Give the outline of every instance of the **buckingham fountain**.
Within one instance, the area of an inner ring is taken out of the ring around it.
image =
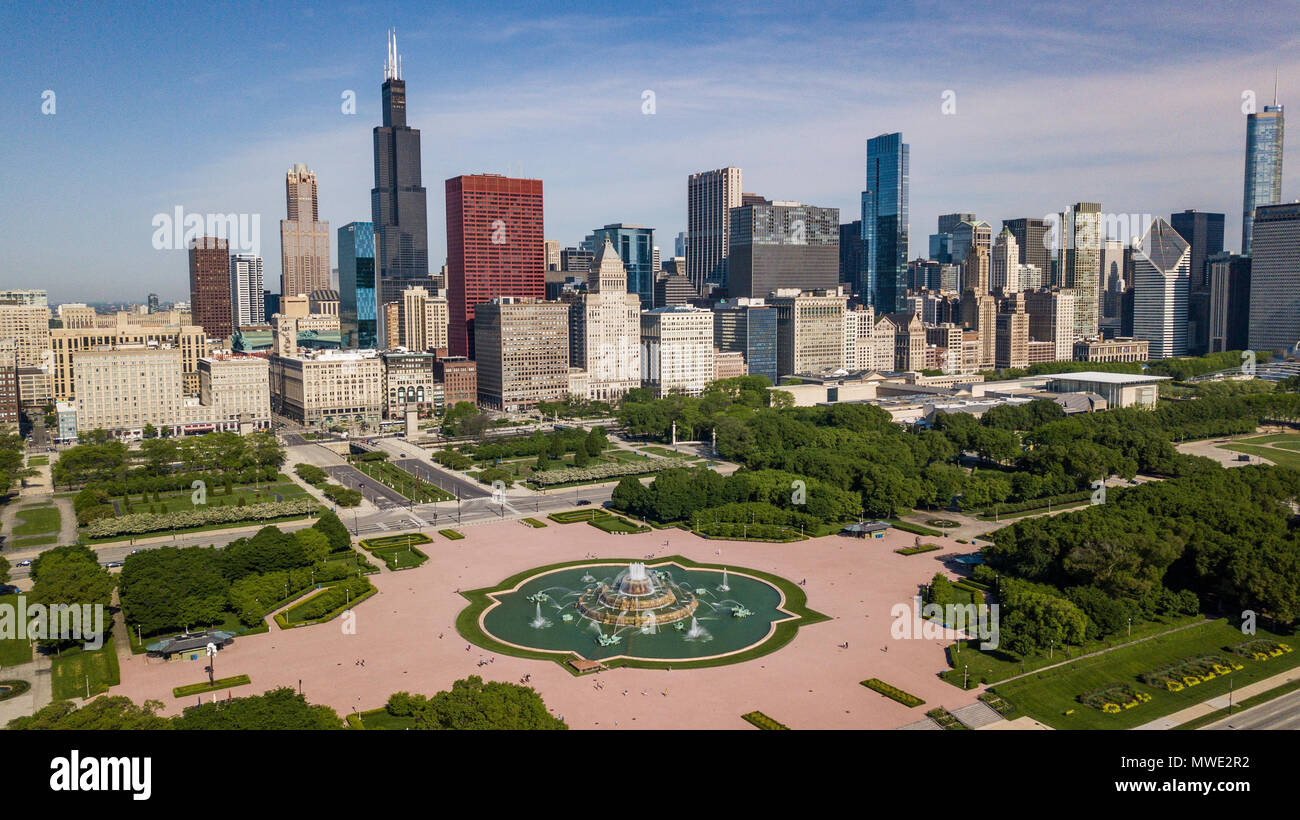
[[[751,574],[669,560],[652,565],[637,560],[625,563],[593,562],[553,569],[538,574],[511,589],[502,589],[490,594],[491,603],[481,617],[482,630],[507,644],[523,648],[572,653],[594,660],[617,656],[650,660],[703,658],[734,652],[764,641],[772,634],[772,624],[795,616],[781,608],[782,595],[774,585]]]

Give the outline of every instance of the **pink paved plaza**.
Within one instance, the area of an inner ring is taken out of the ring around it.
[[[947,538],[926,539],[945,546],[938,552],[903,557],[892,550],[914,544],[915,536],[891,529],[882,540],[831,536],[788,544],[711,541],[677,530],[613,536],[582,523],[533,529],[517,521],[463,528],[466,538],[455,542],[429,531],[435,543],[423,546],[431,560],[416,569],[370,576],[380,592],[355,608],[355,634],[344,634],[340,619],[319,625],[238,638],[217,656],[216,676],[249,675],[253,684],[232,690],[237,697],[280,686],[301,687],[310,702],[328,704],[342,714],[382,707],[392,692],[404,690],[431,695],[470,675],[515,683],[527,674],[552,711],[574,728],[750,728],[740,715],[756,709],[793,728],[894,728],[922,719],[925,711],[938,705],[950,709],[974,702],[976,690],[964,692],[936,677],[946,666],[942,640],[891,640],[891,606],[907,602],[943,565],[935,557],[976,550]],[[678,554],[697,561],[764,570],[804,585],[809,607],[833,619],[800,628],[794,640],[776,652],[751,661],[714,668],[674,671],[620,668],[577,678],[553,661],[521,659],[469,647],[453,626],[457,615],[468,603],[456,590],[492,587],[507,577],[538,566],[590,557],[638,559]],[[169,714],[196,702],[194,697],[175,699],[171,688],[205,680],[204,662],[147,660],[141,655],[121,660],[122,684],[111,691],[141,702],[150,698],[163,701]],[[925,706],[909,709],[860,685],[860,680],[876,677],[926,700]]]

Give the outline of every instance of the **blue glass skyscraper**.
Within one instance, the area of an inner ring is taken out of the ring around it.
[[[1249,114],[1247,120],[1242,237],[1242,254],[1250,255],[1255,213],[1258,207],[1280,203],[1283,159],[1284,117],[1283,106],[1277,105],[1275,99],[1273,105],[1264,107],[1263,112]]]
[[[342,346],[348,348],[370,349],[376,347],[377,335],[377,308],[375,286],[375,248],[374,225],[369,222],[352,222],[338,229],[339,291],[339,315]]]
[[[867,143],[866,189],[862,194],[862,229],[867,251],[867,285],[870,303],[879,312],[895,312],[905,309],[908,244],[909,146],[902,142],[901,133],[890,133],[869,139]]]
[[[651,309],[653,304],[654,271],[653,267],[654,229],[638,225],[615,223],[594,230],[587,238],[584,245],[597,252],[607,239],[617,251],[625,266],[627,274],[627,289],[629,293],[636,293],[640,297],[643,311]]]

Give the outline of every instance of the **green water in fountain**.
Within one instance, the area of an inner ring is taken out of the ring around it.
[[[691,618],[674,624],[658,625],[652,630],[636,626],[600,625],[582,614],[575,605],[582,595],[603,583],[617,587],[617,580],[629,567],[624,563],[590,564],[553,571],[525,582],[518,590],[494,596],[501,602],[490,609],[483,621],[484,630],[498,639],[529,648],[561,652],[573,652],[593,661],[622,655],[657,660],[698,658],[734,652],[756,644],[768,636],[772,623],[792,617],[778,610],[782,595],[772,584],[746,576],[733,568],[727,572],[724,592],[723,570],[686,569],[676,564],[653,564],[647,568],[656,582],[694,596],[699,603]],[[595,578],[595,582],[584,582],[583,577]]]

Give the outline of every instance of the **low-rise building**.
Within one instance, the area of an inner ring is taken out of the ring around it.
[[[1130,338],[1120,337],[1111,339],[1102,339],[1082,340],[1074,342],[1074,357],[1075,361],[1096,362],[1145,362],[1149,360],[1149,341]]]

